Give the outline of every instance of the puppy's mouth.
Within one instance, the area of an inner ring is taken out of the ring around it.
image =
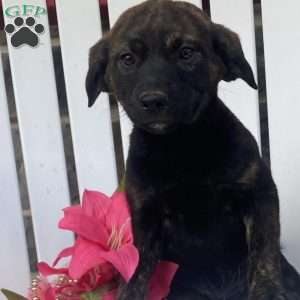
[[[161,131],[164,130],[168,127],[168,124],[166,123],[159,122],[157,123],[152,123],[148,124],[148,127],[152,129],[153,130]]]
[[[151,133],[156,134],[164,134],[168,132],[173,130],[174,129],[174,125],[172,125],[168,122],[156,121],[158,122],[154,122],[143,124],[142,127],[143,129]]]

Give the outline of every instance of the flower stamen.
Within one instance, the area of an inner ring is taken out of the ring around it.
[[[119,249],[122,245],[124,234],[125,229],[126,225],[130,222],[130,218],[128,218],[122,225],[120,228],[121,229],[117,229],[115,225],[113,224],[111,233],[109,238],[107,242],[108,247],[113,250],[115,250]]]

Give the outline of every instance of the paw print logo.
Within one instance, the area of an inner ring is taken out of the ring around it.
[[[34,47],[38,45],[39,41],[38,35],[42,34],[44,31],[44,26],[41,24],[36,24],[35,18],[31,17],[27,17],[25,21],[22,17],[16,17],[14,20],[14,24],[7,24],[5,27],[5,31],[9,34],[11,34],[11,42],[12,46],[17,47],[22,46],[20,45],[26,44],[32,47]]]

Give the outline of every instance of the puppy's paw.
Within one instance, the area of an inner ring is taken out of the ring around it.
[[[144,297],[134,293],[127,292],[125,293],[121,293],[117,298],[117,300],[142,300],[146,299]]]
[[[128,285],[124,285],[119,288],[117,299],[120,300],[144,300],[145,298],[143,291],[139,288],[131,285],[130,284]]]

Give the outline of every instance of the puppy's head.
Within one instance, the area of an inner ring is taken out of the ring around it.
[[[108,92],[113,94],[122,105],[130,118],[136,126],[156,134],[166,133],[186,124],[192,123],[204,114],[206,108],[215,98],[218,84],[220,80],[230,81],[241,78],[252,87],[257,88],[252,71],[244,56],[238,36],[228,29],[220,25],[212,23],[196,6],[180,1],[158,0],[149,0],[126,11],[119,19],[110,32],[90,49],[89,69],[86,81],[86,85],[89,101],[89,106],[93,105],[100,92]]]

